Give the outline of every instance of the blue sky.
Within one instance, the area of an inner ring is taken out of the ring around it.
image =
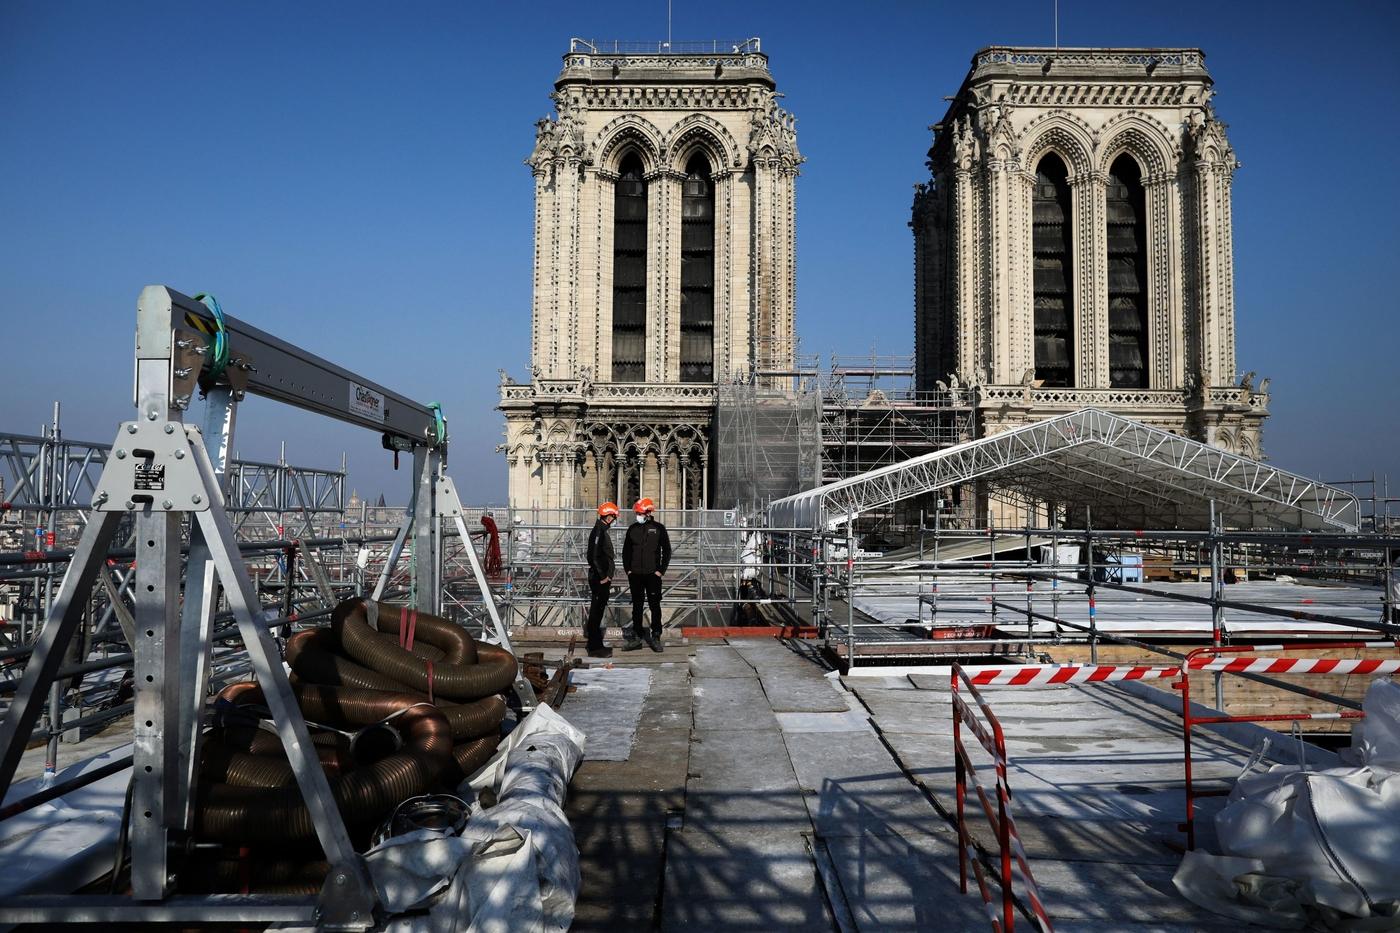
[[[495,393],[498,367],[523,377],[528,357],[532,185],[525,158],[570,35],[648,40],[666,34],[666,3],[129,3],[5,1],[0,18],[0,428],[34,434],[59,399],[68,436],[108,442],[128,414],[134,301],[145,283],[216,293],[229,312],[424,401],[442,401],[451,423],[453,473],[465,499],[500,502],[506,492]],[[1234,199],[1239,367],[1274,379],[1264,449],[1277,464],[1315,477],[1388,472],[1400,488],[1395,268],[1400,237],[1400,175],[1389,159],[1400,147],[1400,3],[1181,1],[1168,4],[1060,0],[1061,44],[1203,47],[1239,159]],[[674,4],[675,39],[761,37],[808,161],[798,184],[798,321],[802,353],[909,353],[912,341],[912,238],[906,226],[912,184],[923,179],[929,132],[981,45],[1050,43],[1052,0],[1004,0],[1000,4],[711,2]],[[356,488],[402,502],[409,486],[372,436],[254,399],[245,406],[237,447],[246,458],[271,458],[285,437],[290,461],[334,468],[346,450]]]

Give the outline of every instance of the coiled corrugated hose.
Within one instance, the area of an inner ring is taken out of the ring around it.
[[[364,826],[380,820],[401,800],[423,792],[454,764],[451,732],[445,716],[437,709],[413,695],[299,683],[293,688],[300,706],[307,719],[332,725],[372,726],[392,717],[391,725],[403,739],[398,751],[372,764],[351,770],[330,782],[336,802],[349,826]],[[314,838],[314,824],[296,785],[250,786],[227,783],[204,784],[197,831],[205,840],[250,843]],[[236,705],[262,705],[263,699],[260,686],[244,683],[227,686],[218,698]],[[238,772],[240,779],[248,781],[260,775]]]

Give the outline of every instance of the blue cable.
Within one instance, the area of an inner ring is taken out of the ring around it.
[[[214,335],[214,341],[209,373],[211,379],[217,379],[224,371],[228,363],[230,354],[225,321],[222,309],[216,297],[207,293],[201,293],[194,296],[210,310],[214,317],[216,329]]]

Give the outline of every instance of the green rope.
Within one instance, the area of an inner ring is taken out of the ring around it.
[[[218,379],[223,373],[229,361],[230,353],[224,316],[220,305],[216,297],[207,293],[200,293],[194,297],[202,303],[213,313],[216,329],[212,336],[211,357],[208,377],[211,382]]]

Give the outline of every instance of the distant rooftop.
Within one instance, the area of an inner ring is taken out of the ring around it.
[[[602,40],[573,37],[570,41],[570,54],[647,55],[705,55],[761,53],[761,38],[671,41],[667,40],[637,41],[610,39]]]

